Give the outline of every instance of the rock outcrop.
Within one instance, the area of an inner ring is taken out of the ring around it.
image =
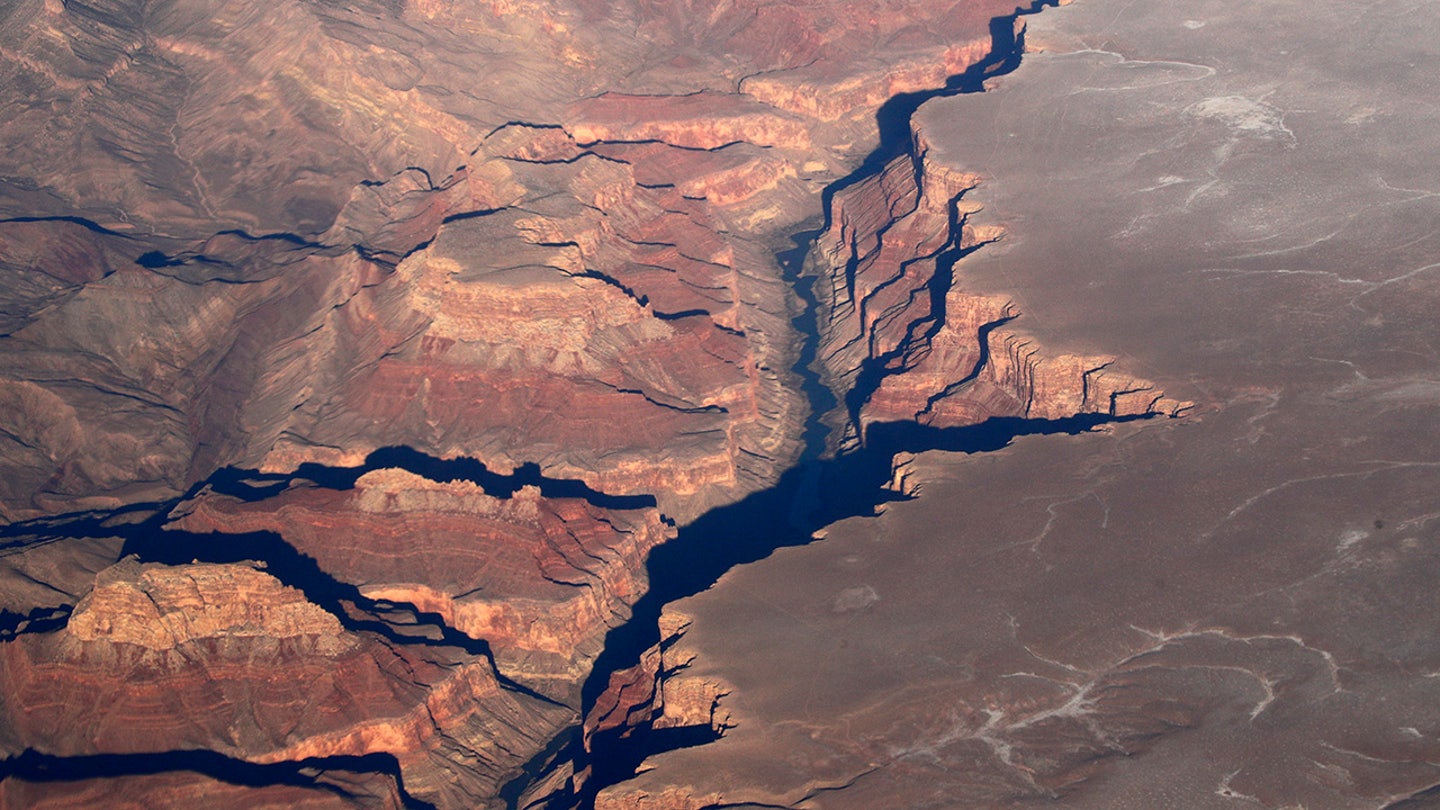
[[[928,147],[923,131],[915,131],[911,153],[895,158],[878,173],[836,194],[829,227],[819,238],[815,268],[822,311],[820,357],[827,379],[848,408],[847,440],[863,441],[865,428],[873,422],[914,420],[937,427],[969,426],[1000,415],[1052,420],[1089,412],[1113,415],[1178,414],[1190,405],[1166,397],[1154,384],[1112,368],[1116,358],[1049,354],[1032,338],[1010,325],[1021,313],[1009,298],[967,292],[953,268],[964,255],[1002,237],[1004,231],[995,225],[974,223],[965,194],[981,182],[979,177],[927,160]]]
[[[605,631],[628,617],[628,608],[645,590],[644,554],[675,532],[654,508],[607,509],[578,498],[544,498],[536,486],[524,486],[508,497],[495,497],[468,480],[436,481],[402,469],[384,468],[361,474],[351,491],[299,486],[255,503],[207,492],[177,508],[173,529],[225,538],[261,532],[277,535],[332,579],[354,586],[361,597],[382,603],[403,604],[436,616],[469,638],[485,640],[501,673],[568,705],[579,706],[578,688],[599,648]]]
[[[359,806],[376,810],[400,810],[405,806],[391,779],[371,774],[352,775],[341,772],[326,772],[313,787],[296,785],[236,785],[195,773],[169,772],[160,774],[70,781],[26,780],[18,777],[0,782],[0,807],[42,810],[62,810],[81,807],[105,807],[120,810],[144,810],[166,806],[188,806],[245,807],[260,810],[340,810]]]
[[[690,618],[675,611],[665,611],[659,619],[661,642],[648,650],[636,666],[612,674],[609,687],[596,702],[587,720],[585,731],[587,738],[598,733],[650,723],[654,728],[707,727],[718,734],[728,726],[728,715],[719,705],[719,699],[730,690],[722,683],[687,678],[683,673],[695,656],[679,646],[690,623]]]
[[[62,4],[24,0],[0,17],[0,85],[7,108],[0,191],[0,267],[17,279],[0,297],[1,454],[14,471],[0,485],[0,515],[15,518],[170,497],[226,464],[286,471],[303,462],[352,463],[377,447],[406,444],[443,457],[474,456],[499,469],[527,463],[613,491],[654,493],[681,520],[765,486],[796,455],[804,407],[787,372],[797,352],[789,298],[772,255],[817,208],[819,193],[873,144],[874,109],[891,95],[935,86],[985,53],[985,21],[1011,9],[998,0],[937,9],[918,1],[859,13],[842,2],[802,8],[747,2],[718,7],[528,3],[191,4],[182,9],[121,0]],[[517,300],[544,302],[533,314]]]
[[[489,662],[438,646],[397,644],[371,632],[347,629],[342,621],[253,564],[155,565],[129,558],[100,573],[62,631],[23,634],[0,647],[0,688],[5,695],[3,745],[9,757],[29,750],[50,756],[151,755],[157,763],[170,753],[201,748],[254,763],[358,758],[381,753],[396,759],[407,792],[428,801],[454,805],[495,794],[501,778],[519,765],[516,753],[542,743],[529,735],[563,721],[569,710],[501,687]]]
[[[659,618],[661,641],[644,653],[636,665],[611,674],[606,690],[596,699],[585,720],[582,741],[586,750],[590,752],[598,735],[611,735],[624,738],[634,734],[666,729],[686,730],[704,735],[721,735],[731,724],[730,714],[721,704],[721,699],[731,691],[729,685],[710,679],[691,677],[685,672],[694,659],[694,654],[683,647],[682,640],[691,619],[675,611],[665,611]],[[617,795],[628,798],[617,799],[602,792],[596,800],[596,807],[626,807],[633,798],[622,789]],[[576,782],[581,788],[590,776],[588,771],[577,775]]]

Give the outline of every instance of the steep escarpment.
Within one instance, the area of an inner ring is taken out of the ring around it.
[[[7,790],[44,798],[47,781],[118,779],[131,800],[151,793],[223,801],[236,785],[289,786],[294,800],[334,793],[368,807],[394,793],[407,806],[474,806],[489,803],[537,751],[578,721],[579,687],[607,629],[620,622],[645,588],[643,556],[674,532],[648,498],[607,498],[578,482],[492,473],[474,462],[446,462],[404,450],[355,469],[308,467],[304,477],[239,472],[217,476],[182,499],[132,509],[35,521],[10,527],[0,569],[6,573],[3,677]],[[308,769],[391,785],[352,791],[305,775]],[[212,779],[180,782],[140,778],[175,770],[197,770]]]
[[[615,4],[602,9],[564,3],[266,4],[45,3],[31,0],[0,19],[7,150],[0,165],[0,264],[18,283],[4,287],[0,388],[7,403],[0,452],[15,469],[0,485],[0,508],[9,519],[169,497],[227,464],[284,471],[304,462],[352,464],[376,448],[399,444],[506,468],[528,463],[617,492],[653,492],[680,519],[764,487],[796,456],[804,406],[787,371],[797,352],[789,297],[770,254],[816,210],[819,193],[874,142],[873,111],[889,96],[931,86],[984,54],[986,22],[1004,3],[976,2],[941,10],[916,2],[884,11],[742,3],[711,9]],[[538,333],[515,301],[544,300]],[[656,464],[660,446],[679,463]]]
[[[308,486],[290,488],[273,497],[253,502],[208,491],[176,508],[170,527],[185,532],[212,533],[217,542],[258,532],[273,533],[335,580],[352,585],[364,599],[412,606],[471,638],[485,640],[501,673],[570,706],[578,705],[577,687],[609,626],[622,622],[629,606],[645,591],[643,556],[674,532],[654,507],[630,509],[604,508],[581,498],[546,497],[535,484],[522,486],[507,497],[488,494],[481,485],[465,480],[438,481],[401,468],[378,468],[360,475],[350,490]]]
[[[6,366],[18,473],[7,482],[9,507],[22,517],[67,501],[114,503],[173,490],[225,463],[285,471],[307,462],[352,464],[384,445],[406,445],[438,455],[474,457],[500,469],[530,463],[616,492],[658,492],[670,513],[683,516],[761,485],[794,453],[800,403],[775,370],[789,349],[783,287],[759,272],[769,260],[758,244],[735,238],[706,202],[638,183],[632,165],[583,150],[557,128],[507,127],[491,135],[470,166],[436,187],[416,170],[357,190],[323,242],[220,234],[186,251],[142,251],[136,239],[62,223],[91,245],[91,283],[47,276],[41,307],[19,301]],[[683,476],[661,462],[663,447],[685,462]],[[64,256],[17,256],[42,267]],[[35,251],[16,234],[16,251]]]
[[[1001,227],[972,221],[978,210],[964,198],[982,179],[925,159],[928,148],[923,130],[914,132],[911,153],[895,158],[877,173],[835,194],[830,227],[818,237],[816,268],[821,309],[820,361],[833,388],[846,404],[845,441],[863,441],[867,426],[877,422],[913,420],[938,427],[975,424],[993,417],[1056,419],[1089,412],[1112,415],[1177,414],[1189,405],[1168,398],[1151,383],[1112,368],[1115,358],[1048,353],[1011,323],[1021,314],[1011,299],[967,292],[954,267],[967,254],[1003,237]]]
[[[1190,405],[1167,398],[1150,383],[1111,369],[1115,359],[1043,353],[1033,339],[1005,327],[1020,314],[1009,299],[966,292],[956,267],[966,255],[1002,237],[1001,227],[975,223],[965,194],[980,182],[980,177],[929,159],[925,135],[916,131],[906,144],[882,144],[856,173],[832,186],[826,223],[806,261],[815,308],[810,326],[816,369],[841,405],[822,419],[834,426],[824,454],[820,448],[764,497],[708,513],[650,560],[656,595],[678,600],[702,592],[731,567],[824,536],[827,525],[847,517],[872,514],[888,500],[910,497],[903,468],[917,451],[940,449],[973,453],[1001,448],[1020,435],[1080,432],[1102,424],[1182,413]],[[641,614],[660,625],[659,639],[631,667],[613,670],[606,684],[592,683],[583,744],[589,758],[581,798],[605,808],[697,808],[729,804],[790,805],[806,802],[863,775],[838,776],[835,785],[818,778],[796,788],[772,788],[762,773],[741,783],[706,772],[698,778],[658,766],[668,753],[718,739],[736,720],[721,699],[731,692],[722,679],[688,674],[693,655],[677,652],[676,613],[648,606]],[[1018,13],[992,21],[993,49],[975,64],[976,77],[964,77],[934,95],[982,91],[983,79],[1016,66],[1024,41]],[[728,555],[700,550],[728,531],[754,530],[758,515],[782,503],[788,510],[786,525],[766,525],[762,537]],[[836,613],[866,610],[880,598],[873,588],[859,586],[835,598]],[[666,694],[687,694],[689,709],[672,709]],[[686,546],[704,564],[698,566],[675,548]],[[705,573],[675,570],[683,566],[700,567]]]
[[[112,807],[134,810],[171,804],[183,806],[243,806],[257,808],[316,810],[362,806],[379,810],[398,810],[407,806],[392,780],[382,775],[335,770],[325,771],[315,778],[300,776],[295,780],[307,784],[234,784],[197,772],[180,771],[96,779],[58,780],[52,770],[13,777],[0,782],[0,805],[51,810],[80,807]],[[264,766],[257,766],[256,773],[266,772]]]
[[[443,647],[396,644],[374,633],[354,628],[256,566],[243,564],[155,565],[128,558],[101,572],[62,630],[22,635],[4,645],[0,672],[6,696],[4,747],[11,758],[27,751],[69,759],[108,754],[162,761],[169,752],[202,749],[260,764],[308,759],[359,758],[381,753],[396,760],[407,791],[429,802],[453,805],[495,793],[498,776],[513,766],[514,750],[538,743],[530,735],[563,719],[566,709],[501,688],[489,663]]]

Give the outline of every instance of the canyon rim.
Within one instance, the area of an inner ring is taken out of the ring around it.
[[[1440,785],[1436,620],[1435,256],[1440,15],[1424,4],[1157,2],[766,3],[20,1],[0,11],[0,269],[0,518],[0,803],[6,806],[715,807],[1424,807]]]

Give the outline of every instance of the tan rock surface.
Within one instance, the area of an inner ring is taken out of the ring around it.
[[[249,638],[282,639],[302,638],[327,654],[342,652],[341,627],[337,618],[262,571],[246,567],[203,564],[144,568],[132,557],[100,573],[92,590],[77,604],[67,624],[67,633],[82,642],[102,642],[113,645],[133,645],[157,652],[204,640]]]
[[[341,620],[258,568],[244,564],[166,566],[127,559],[102,572],[63,630],[23,634],[0,647],[0,689],[5,695],[3,745],[11,757],[27,749],[49,756],[72,757],[103,753],[141,755],[203,748],[255,763],[382,754],[395,756],[409,793],[449,805],[466,796],[488,796],[519,764],[515,754],[570,718],[567,710],[500,689],[490,663],[436,648],[392,644],[371,632],[343,630]]]
[[[364,473],[349,492],[300,487],[252,504],[208,493],[182,507],[175,529],[236,535],[272,531],[338,581],[353,584],[369,599],[406,604],[441,617],[447,626],[489,643],[500,671],[562,701],[578,706],[576,691],[609,628],[623,621],[646,587],[644,558],[649,549],[674,534],[655,509],[606,509],[577,498],[545,498],[534,485],[521,488],[508,498],[491,496],[469,481],[438,482],[401,469],[383,468]]]

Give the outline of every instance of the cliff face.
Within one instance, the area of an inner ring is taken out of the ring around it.
[[[932,86],[985,51],[984,21],[1007,8],[997,1],[938,10],[917,2],[860,15],[842,4],[796,7],[749,3],[699,8],[549,3],[157,4],[121,0],[62,4],[26,0],[0,17],[0,82],[7,107],[0,183],[0,267],[17,280],[2,293],[0,454],[14,471],[0,485],[0,507],[10,519],[169,496],[226,464],[285,471],[302,462],[351,463],[379,446],[410,445],[441,456],[473,456],[502,469],[526,462],[615,491],[656,493],[682,519],[765,485],[795,456],[802,406],[784,372],[795,356],[787,295],[771,254],[815,208],[819,190],[868,148],[875,106],[893,94]],[[684,463],[656,466],[660,446]]]
[[[515,752],[540,743],[530,735],[564,720],[566,709],[502,689],[489,663],[441,648],[389,643],[375,633],[345,628],[340,619],[256,567],[242,564],[153,565],[129,558],[102,572],[61,631],[24,634],[0,648],[0,686],[6,695],[4,745],[10,757],[27,750],[50,756],[126,755],[158,765],[172,752],[200,749],[260,764],[313,759],[317,765],[380,754],[394,758],[410,794],[451,806],[498,791],[500,777],[516,766]]]
[[[964,197],[981,179],[928,160],[925,132],[916,130],[910,153],[893,159],[883,170],[835,194],[830,227],[819,237],[816,267],[821,315],[819,361],[836,394],[848,405],[847,439],[862,440],[866,427],[873,422],[914,420],[937,427],[969,426],[1000,415],[1052,420],[1090,412],[1120,416],[1155,414],[1177,415],[1190,405],[1165,397],[1152,383],[1112,369],[1115,358],[1048,353],[1011,324],[1021,313],[1008,298],[966,292],[952,269],[964,255],[1004,237],[997,225],[972,225],[973,208]]]
[[[499,671],[560,702],[578,706],[578,682],[587,672],[606,630],[626,618],[630,606],[645,590],[644,554],[675,532],[654,508],[608,509],[579,498],[545,498],[535,486],[523,486],[508,497],[495,497],[471,481],[436,481],[402,469],[383,468],[360,475],[351,491],[297,486],[266,500],[249,502],[209,492],[179,507],[170,526],[179,531],[213,534],[221,541],[257,533],[272,533],[336,581],[353,586],[360,597],[380,603],[402,604],[435,616],[468,638],[486,640]]]
[[[242,806],[264,810],[295,808],[303,810],[335,810],[360,806],[380,810],[398,810],[405,806],[391,781],[381,776],[340,772],[323,773],[316,787],[281,785],[244,786],[231,784],[196,773],[174,772],[143,776],[133,776],[60,782],[38,780],[29,781],[13,777],[0,783],[0,807],[29,808],[44,810],[84,807],[108,807],[138,810],[171,804],[181,806]]]
[[[733,238],[705,201],[638,184],[632,165],[581,150],[559,129],[516,127],[495,132],[469,167],[436,188],[415,171],[356,191],[322,242],[218,236],[188,251],[145,259],[131,238],[81,231],[103,265],[106,247],[128,251],[129,267],[85,270],[99,280],[46,293],[39,318],[20,311],[7,362],[17,474],[6,483],[10,509],[18,517],[77,499],[96,505],[161,492],[226,463],[282,471],[310,462],[353,464],[383,445],[409,445],[438,455],[474,457],[503,470],[527,463],[616,492],[659,492],[671,513],[684,516],[773,479],[776,467],[794,455],[798,402],[774,370],[789,350],[783,288],[737,267],[763,268],[772,261],[762,247]],[[663,447],[684,463],[682,475],[661,461]]]
[[[784,320],[746,307],[740,302],[784,297],[775,282],[751,282],[735,268],[765,264],[764,253],[729,236],[708,206],[669,189],[641,186],[632,165],[580,149],[563,130],[510,126],[487,139],[462,178],[429,196],[464,201],[463,212],[439,223],[432,241],[399,261],[395,271],[305,339],[304,354],[319,364],[301,375],[272,361],[264,387],[293,390],[298,380],[331,382],[259,424],[244,423],[242,434],[267,436],[261,467],[286,471],[305,461],[352,463],[384,444],[403,444],[444,456],[473,456],[500,470],[537,462],[549,474],[581,480],[606,491],[661,493],[667,512],[682,516],[774,477],[774,466],[793,455],[797,403],[777,374],[759,369],[781,350],[761,341],[785,336]]]

